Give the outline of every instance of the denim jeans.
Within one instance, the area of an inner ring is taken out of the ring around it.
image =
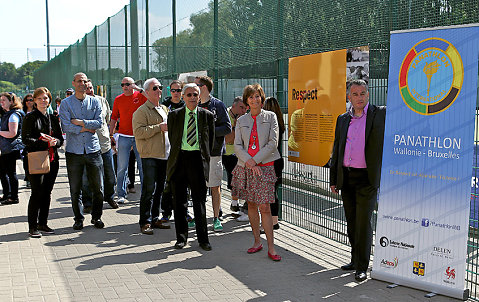
[[[103,179],[104,201],[108,202],[109,201],[113,200],[115,192],[116,176],[114,171],[113,162],[113,153],[111,148],[110,150],[106,152],[101,154],[103,165],[102,175]],[[83,175],[82,196],[82,202],[84,207],[91,206],[92,204],[92,193],[89,189],[89,184],[87,175],[86,168]]]
[[[136,145],[134,137],[126,137],[120,135],[118,140],[117,149],[117,165],[118,169],[117,174],[117,197],[126,197],[128,165],[129,161],[130,151],[132,147],[135,153],[140,176],[140,182],[143,183],[143,176],[142,163]]]
[[[103,186],[102,171],[103,167],[102,158],[99,152],[88,154],[77,154],[66,152],[66,160],[68,177],[69,181],[73,212],[75,221],[84,221],[83,210],[83,206],[81,200],[82,178],[85,166],[89,184],[90,184],[89,189],[93,194],[92,215],[92,219],[96,220],[101,218],[103,205]]]
[[[163,190],[166,177],[166,168],[167,160],[164,160],[152,158],[141,158],[142,162],[145,168],[143,171],[143,181],[141,190],[140,205],[140,216],[139,223],[141,227],[146,224],[159,219],[161,197]]]
[[[0,175],[1,173],[0,180],[2,185],[3,191],[3,197],[9,197],[13,199],[18,199],[18,180],[16,172],[16,161],[20,155],[20,151],[16,150],[15,151],[5,154],[0,155]]]

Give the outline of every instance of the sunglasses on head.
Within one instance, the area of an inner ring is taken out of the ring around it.
[[[154,91],[159,90],[157,89],[162,90],[163,88],[163,86],[159,85],[155,85],[157,86],[153,86],[152,89]]]
[[[198,87],[202,87],[206,85],[204,84],[198,83],[200,84],[197,84]]]
[[[195,97],[198,97],[198,93],[189,93],[185,95],[188,97],[193,97],[191,96]]]
[[[127,86],[127,87],[131,85],[131,83],[121,83],[121,87]]]
[[[171,92],[175,92],[179,93],[183,90],[181,89],[170,89]]]

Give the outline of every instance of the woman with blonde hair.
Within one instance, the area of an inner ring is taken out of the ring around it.
[[[63,143],[63,137],[58,118],[53,115],[47,113],[47,109],[50,105],[52,98],[50,91],[45,87],[36,88],[33,95],[35,105],[35,109],[25,117],[22,132],[22,139],[28,152],[45,151],[49,151],[50,171],[45,174],[29,174],[31,185],[31,194],[28,206],[28,213],[29,235],[34,238],[41,238],[40,231],[46,234],[53,234],[54,232],[47,224],[51,198],[51,194],[59,169],[59,156],[57,150]]]
[[[18,194],[18,179],[16,173],[16,160],[21,158],[20,155],[20,150],[23,150],[23,145],[20,136],[24,114],[22,110],[21,100],[13,93],[2,93],[0,96],[0,104],[5,113],[2,115],[0,123],[0,149],[1,153],[0,158],[0,179],[3,189],[3,196],[0,200],[3,205],[15,204],[19,203]]]
[[[243,101],[251,111],[237,119],[235,130],[235,152],[238,158],[238,163],[233,171],[232,188],[232,194],[248,202],[248,214],[254,237],[254,245],[246,251],[251,254],[258,252],[263,248],[260,239],[260,221],[258,210],[261,214],[262,224],[267,238],[268,250],[268,257],[274,261],[281,261],[281,256],[276,253],[274,245],[272,216],[270,208],[270,204],[275,202],[274,193],[274,185],[277,179],[274,169],[274,161],[280,157],[277,147],[278,143],[279,129],[275,113],[261,109],[266,98],[262,87],[258,84],[245,86],[243,94]]]

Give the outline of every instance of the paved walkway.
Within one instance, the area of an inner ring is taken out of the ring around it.
[[[60,172],[54,189],[49,219],[49,225],[56,230],[56,234],[36,239],[29,239],[26,212],[29,194],[24,182],[20,180],[20,205],[0,206],[0,301],[195,301],[440,301],[451,300],[440,295],[431,299],[424,298],[425,292],[402,287],[387,290],[386,283],[374,280],[368,280],[360,284],[354,281],[354,274],[343,272],[337,268],[348,261],[348,249],[332,241],[283,222],[275,235],[278,253],[284,258],[281,262],[275,263],[268,259],[266,249],[251,256],[245,251],[253,243],[248,223],[239,223],[227,216],[223,221],[224,233],[210,233],[210,241],[214,250],[206,252],[199,248],[193,230],[187,247],[182,250],[174,250],[175,237],[174,230],[156,230],[153,236],[141,235],[138,223],[139,193],[129,195],[129,202],[114,211],[105,203],[103,218],[106,228],[99,231],[89,224],[90,217],[86,214],[85,227],[82,231],[74,231],[65,162],[62,158]],[[222,206],[228,214],[229,201],[225,195]],[[211,202],[207,202],[208,217],[212,217]],[[19,178],[23,179],[20,160],[18,166]]]

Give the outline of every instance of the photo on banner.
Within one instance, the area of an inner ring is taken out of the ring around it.
[[[349,108],[346,96],[347,80],[358,79],[369,81],[369,46],[358,47],[290,58],[289,63],[288,92],[288,115],[289,119],[288,156],[289,161],[321,167],[327,165],[332,151],[334,140],[334,135],[337,117],[345,112]]]

